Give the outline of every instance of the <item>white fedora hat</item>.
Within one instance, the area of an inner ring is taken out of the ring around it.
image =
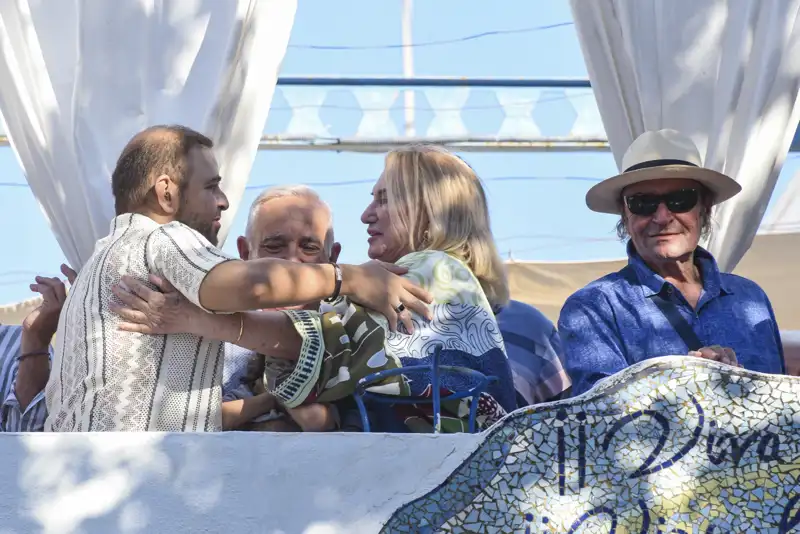
[[[690,138],[674,130],[664,129],[657,131],[647,131],[633,142],[624,155],[622,165],[623,173],[604,180],[591,188],[586,194],[586,203],[591,210],[603,213],[620,214],[622,209],[621,196],[624,188],[635,183],[653,180],[680,178],[693,180],[700,183],[713,193],[712,204],[717,204],[729,199],[741,191],[741,187],[736,181],[722,173],[702,167],[702,162],[698,149]]]

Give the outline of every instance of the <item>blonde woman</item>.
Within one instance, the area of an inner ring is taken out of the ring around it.
[[[479,426],[490,424],[515,407],[510,367],[506,358],[481,361],[481,357],[495,349],[506,353],[493,311],[507,305],[509,292],[503,265],[492,236],[485,192],[477,175],[463,160],[439,147],[414,145],[388,154],[383,173],[373,188],[372,200],[360,218],[367,227],[370,258],[406,267],[410,278],[433,295],[433,321],[426,321],[414,316],[414,331],[410,336],[401,329],[396,333],[386,333],[384,342],[387,353],[406,366],[427,362],[436,346],[462,351],[461,361],[443,361],[442,364],[466,366],[498,377],[499,381],[481,400],[478,416]],[[410,429],[428,430],[430,421],[430,408],[421,405],[412,407],[397,406],[396,410]],[[443,430],[463,430],[466,423],[465,410],[467,402],[444,403]],[[429,377],[408,375],[404,383],[416,394],[429,394]],[[448,384],[454,377],[444,377],[443,389],[452,391]]]
[[[360,218],[367,227],[370,258],[405,268],[409,278],[433,296],[429,319],[415,315],[397,302],[398,330],[391,333],[386,319],[346,299],[321,304],[319,311],[289,310],[262,313],[288,313],[302,342],[296,366],[278,376],[264,376],[279,404],[292,409],[316,403],[332,404],[351,396],[359,379],[382,370],[429,363],[435,348],[455,349],[442,364],[467,367],[499,378],[480,399],[476,422],[484,428],[515,408],[515,393],[511,372],[493,310],[505,306],[509,297],[503,266],[492,237],[485,193],[478,177],[464,161],[445,150],[430,146],[412,146],[387,154],[384,170],[372,190],[372,199]],[[431,396],[430,374],[413,372],[378,383],[371,390],[386,394]],[[383,417],[393,417],[411,431],[431,431],[431,405],[397,406]],[[442,431],[455,432],[467,430],[469,400],[442,402]],[[200,330],[211,336],[208,321],[180,320],[190,314],[164,311],[158,332]],[[468,386],[461,377],[444,374],[441,382],[442,396]],[[306,430],[324,430],[306,423],[300,425]],[[377,428],[394,426],[390,422],[378,421]],[[401,324],[411,319],[412,332]],[[146,295],[146,289],[136,288],[138,295]],[[171,324],[165,324],[163,317],[172,318]],[[267,356],[267,375],[271,367]]]

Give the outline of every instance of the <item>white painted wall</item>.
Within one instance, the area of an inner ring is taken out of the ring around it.
[[[87,533],[212,533],[216,532],[342,534],[375,533],[398,507],[438,486],[476,447],[481,435],[290,434],[248,433],[192,434],[132,433],[76,434],[0,434],[0,534],[42,532],[46,534]]]

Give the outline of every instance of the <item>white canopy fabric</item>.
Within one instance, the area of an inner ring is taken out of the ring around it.
[[[230,208],[224,215],[220,238],[223,243],[248,179],[269,110],[280,65],[285,54],[297,6],[296,0],[50,0],[0,1],[0,105],[10,143],[66,257],[73,267],[78,268],[90,257],[97,239],[107,234],[114,212],[109,175],[123,146],[137,131],[154,124],[180,123],[208,134],[217,144],[216,154],[221,166],[222,186],[230,201]]]
[[[691,136],[698,146],[706,166],[727,173],[744,187],[737,197],[719,206],[714,214],[715,226],[708,246],[724,271],[732,271],[749,247],[765,211],[799,119],[798,96],[800,81],[800,0],[570,0],[582,50],[610,144],[618,165],[631,142],[644,131],[672,128]]]
[[[797,173],[792,179],[785,191],[780,197],[762,222],[761,229],[763,231],[787,233],[791,232],[796,233],[800,233],[800,173]]]

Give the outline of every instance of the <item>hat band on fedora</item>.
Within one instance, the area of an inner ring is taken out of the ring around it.
[[[684,160],[672,159],[659,159],[639,163],[628,168],[622,172],[625,173],[648,168],[658,167],[672,165],[680,165],[685,166],[698,167],[698,165]]]

